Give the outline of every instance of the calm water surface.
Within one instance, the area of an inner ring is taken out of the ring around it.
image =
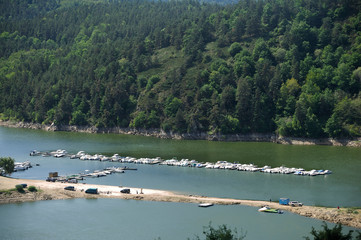
[[[210,222],[216,227],[225,224],[232,229],[236,228],[239,233],[246,233],[246,240],[273,239],[303,239],[303,236],[308,236],[312,228],[321,229],[322,222],[285,212],[284,215],[259,213],[256,208],[244,206],[215,206],[207,209],[199,208],[196,204],[178,203],[167,203],[112,199],[74,199],[70,200],[42,201],[18,204],[0,205],[0,229],[3,239],[100,239],[169,239],[176,240],[195,239],[195,235],[202,236],[203,226],[208,226]],[[344,232],[352,228],[345,227]]]
[[[244,143],[240,142],[230,143],[221,142],[166,140],[148,137],[108,134],[94,134],[38,131],[39,130],[15,129],[0,127],[0,156],[10,156],[19,161],[29,160],[40,165],[24,172],[14,173],[14,177],[34,179],[45,179],[49,172],[57,171],[62,175],[71,174],[113,166],[126,166],[137,167],[139,171],[129,171],[124,174],[113,174],[104,178],[86,179],[87,183],[114,185],[170,190],[185,193],[221,197],[229,197],[241,199],[276,200],[281,197],[287,197],[312,205],[335,206],[361,206],[361,148],[318,146],[293,146],[268,143]],[[247,231],[247,239],[301,239],[310,232],[312,226],[321,226],[322,222],[290,214],[278,215],[259,214],[255,208],[236,206],[217,206],[206,209],[200,209],[191,204],[143,202],[105,199],[91,200],[77,199],[71,200],[4,205],[0,206],[0,216],[8,216],[6,222],[0,224],[0,232],[6,232],[17,222],[35,233],[34,239],[47,239],[49,233],[43,229],[53,229],[55,224],[60,224],[58,234],[69,234],[70,237],[60,237],[55,239],[80,239],[86,236],[91,239],[107,231],[109,239],[119,235],[121,239],[181,239],[192,238],[194,233],[201,236],[202,228],[212,221],[215,226],[224,223]],[[173,158],[171,157],[194,159],[200,162],[226,160],[230,162],[253,163],[260,166],[267,165],[275,166],[301,167],[307,169],[331,169],[334,173],[327,176],[305,177],[290,175],[275,175],[234,171],[112,163],[108,162],[86,161],[64,158],[29,157],[29,152],[34,149],[45,151],[63,149],[75,153],[82,150],[92,154],[99,153],[109,155],[117,153],[123,156]],[[67,231],[76,222],[80,232]],[[6,239],[25,239],[18,235],[8,235]],[[59,215],[59,219],[48,221],[54,215]],[[33,222],[29,224],[29,217],[35,218]],[[287,229],[282,225],[287,223]]]

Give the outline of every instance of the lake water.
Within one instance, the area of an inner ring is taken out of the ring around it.
[[[361,206],[361,148],[319,146],[300,146],[280,145],[271,143],[223,142],[168,140],[146,137],[124,135],[51,132],[23,129],[15,129],[0,127],[0,156],[10,156],[19,161],[29,160],[40,165],[24,172],[13,173],[13,177],[36,179],[45,179],[49,172],[57,171],[61,175],[71,174],[113,166],[129,166],[138,168],[138,171],[128,171],[124,174],[113,174],[104,178],[86,179],[87,183],[114,185],[170,190],[183,193],[220,197],[229,197],[241,199],[276,200],[281,197],[289,197],[309,205],[336,206]],[[214,227],[224,223],[236,229],[247,231],[247,239],[300,239],[310,233],[312,225],[318,230],[323,222],[287,213],[282,215],[264,214],[258,213],[256,208],[240,206],[216,206],[206,209],[202,209],[193,204],[175,203],[162,203],[105,199],[90,200],[78,199],[5,205],[0,206],[1,222],[0,233],[7,232],[6,239],[24,239],[24,235],[9,230],[17,223],[33,234],[27,234],[25,239],[47,239],[51,236],[61,235],[54,239],[95,239],[97,235],[107,239],[181,239],[194,238],[194,234],[202,236],[202,227],[207,225],[211,220]],[[243,172],[235,171],[127,164],[92,161],[82,161],[77,159],[44,157],[30,157],[29,152],[34,149],[45,151],[63,149],[75,153],[82,150],[92,154],[99,153],[107,155],[119,154],[123,156],[173,158],[171,157],[194,159],[200,162],[226,160],[230,162],[251,163],[259,165],[298,167],[308,169],[328,169],[333,171],[332,175],[309,177]],[[75,222],[77,227],[72,231]]]
[[[194,239],[195,235],[202,236],[203,226],[208,226],[210,222],[215,227],[225,224],[232,229],[236,228],[239,233],[246,232],[246,239],[300,239],[304,236],[308,236],[313,226],[317,229],[321,229],[322,222],[289,213],[285,213],[281,215],[260,213],[254,207],[240,206],[216,206],[209,208],[199,208],[196,204],[151,202],[114,199],[75,199],[71,200],[64,200],[33,202],[18,204],[0,205],[1,220],[0,228],[2,239],[32,239],[36,240],[49,239],[159,239],[187,240],[187,238]],[[344,231],[351,229],[345,227]]]

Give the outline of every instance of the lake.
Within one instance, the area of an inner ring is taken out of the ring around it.
[[[361,206],[361,149],[348,147],[280,145],[271,143],[231,142],[221,142],[169,140],[138,136],[109,134],[95,134],[60,132],[49,132],[25,129],[16,129],[0,127],[0,156],[11,156],[17,161],[29,160],[40,165],[23,172],[14,173],[13,177],[36,179],[45,179],[49,172],[57,171],[61,175],[71,174],[113,166],[125,166],[136,167],[139,171],[128,171],[124,174],[113,174],[106,177],[85,180],[89,183],[170,190],[183,193],[220,197],[228,197],[240,199],[277,200],[281,197],[288,197],[294,200],[298,200],[308,205],[337,206]],[[323,222],[287,213],[280,215],[271,215],[258,213],[256,208],[240,206],[216,206],[206,209],[200,209],[193,204],[144,202],[108,199],[87,200],[83,199],[4,205],[0,206],[0,214],[7,217],[6,223],[0,225],[0,232],[7,232],[14,226],[12,220],[34,232],[34,239],[46,239],[56,225],[61,225],[56,232],[61,235],[76,222],[79,233],[69,230],[69,237],[60,237],[55,239],[65,239],[94,238],[98,234],[106,234],[106,238],[143,239],[182,239],[193,238],[195,233],[201,236],[203,226],[207,226],[211,220],[215,227],[222,223],[247,231],[247,239],[300,239],[310,233],[312,225],[319,229]],[[173,158],[171,157],[194,159],[200,162],[225,160],[230,162],[253,163],[259,166],[268,165],[274,167],[283,165],[289,167],[301,167],[307,170],[316,169],[328,169],[334,172],[330,175],[310,177],[306,176],[285,175],[219,170],[130,164],[93,161],[82,161],[78,159],[43,157],[30,157],[29,152],[34,149],[45,151],[63,149],[75,153],[81,150],[91,154],[99,153],[112,156],[115,152],[122,156]],[[6,239],[24,239],[19,235],[8,235]],[[34,217],[34,222],[29,223],[30,217]],[[57,215],[54,221],[49,220]]]

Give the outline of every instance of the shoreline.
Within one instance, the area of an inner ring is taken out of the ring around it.
[[[275,134],[259,134],[255,133],[251,134],[232,134],[228,135],[222,134],[194,133],[184,133],[182,134],[170,132],[166,132],[160,129],[145,129],[123,128],[118,127],[108,128],[98,128],[94,126],[75,126],[63,125],[59,126],[51,125],[46,125],[35,123],[4,121],[0,120],[0,126],[12,128],[22,128],[49,131],[81,132],[82,133],[96,133],[107,134],[107,133],[132,135],[147,136],[155,137],[165,139],[188,140],[226,141],[231,142],[270,142],[279,144],[294,145],[317,145],[338,146],[361,147],[361,138],[351,139],[342,139],[324,138],[314,139],[290,137],[282,137]]]
[[[205,203],[212,203],[216,205],[243,205],[255,207],[261,207],[267,204],[269,207],[291,212],[303,216],[349,226],[356,228],[361,229],[361,208],[352,208],[352,213],[349,208],[339,208],[341,209],[326,207],[307,206],[299,207],[293,207],[286,205],[281,205],[277,202],[262,201],[254,200],[246,200],[190,195],[179,194],[169,191],[150,189],[145,189],[128,187],[130,190],[130,194],[123,194],[119,191],[125,187],[117,186],[101,185],[81,183],[75,184],[68,184],[57,182],[47,182],[42,180],[20,179],[5,177],[0,177],[0,190],[6,190],[13,189],[18,184],[25,183],[29,186],[34,186],[40,191],[33,193],[29,192],[21,193],[14,191],[10,193],[0,192],[0,204],[4,204],[45,200],[54,200],[80,198],[112,198],[130,200],[157,201],[160,202]],[[83,191],[89,188],[98,188],[99,194],[87,194]],[[64,190],[64,186],[73,185],[76,191],[70,191]]]

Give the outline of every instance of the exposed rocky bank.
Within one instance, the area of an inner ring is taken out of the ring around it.
[[[349,139],[320,138],[318,139],[300,138],[282,137],[275,134],[231,134],[227,135],[221,134],[195,133],[185,133],[181,134],[173,132],[166,132],[160,129],[145,129],[123,128],[116,127],[112,128],[98,128],[94,126],[76,126],[62,125],[58,126],[51,124],[52,125],[47,125],[36,123],[5,121],[0,121],[0,126],[16,128],[38,129],[48,131],[64,131],[73,132],[96,133],[106,133],[123,134],[134,135],[149,136],[166,139],[202,140],[215,141],[227,141],[234,142],[238,141],[247,142],[271,142],[280,144],[301,145],[319,145],[340,146],[361,147],[361,138]]]

